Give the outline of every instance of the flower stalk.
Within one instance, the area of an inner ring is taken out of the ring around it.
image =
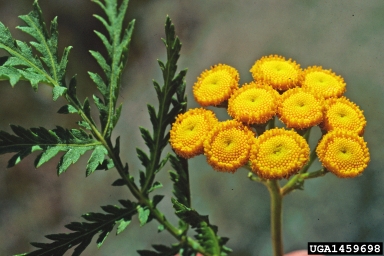
[[[271,233],[273,252],[273,256],[283,256],[283,251],[282,228],[282,208],[283,196],[281,192],[279,184],[277,180],[268,180],[267,185],[270,194],[271,200]]]

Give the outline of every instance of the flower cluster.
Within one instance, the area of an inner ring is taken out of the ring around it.
[[[255,62],[250,71],[254,80],[239,86],[239,72],[231,66],[220,64],[211,67],[200,75],[193,87],[194,98],[203,107],[211,106],[226,107],[231,120],[219,122],[212,111],[203,108],[191,109],[177,117],[170,130],[170,143],[176,153],[186,159],[203,153],[214,170],[232,173],[247,164],[255,174],[264,179],[276,179],[287,178],[298,172],[307,164],[310,157],[310,149],[306,139],[302,135],[313,126],[318,126],[324,131],[316,149],[317,155],[324,168],[340,177],[354,177],[360,174],[367,166],[370,158],[367,146],[362,137],[366,123],[362,110],[342,94],[346,91],[346,84],[343,78],[331,71],[318,66],[312,66],[303,70],[295,61],[276,55],[264,56]],[[286,128],[274,128],[274,117],[279,118]]]

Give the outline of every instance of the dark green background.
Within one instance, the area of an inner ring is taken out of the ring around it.
[[[123,78],[120,101],[124,102],[123,113],[114,135],[121,135],[123,160],[129,162],[131,172],[136,173],[141,166],[136,157],[135,147],[145,147],[139,135],[138,126],[150,127],[146,106],[147,102],[157,105],[151,82],[152,77],[161,82],[161,74],[155,59],[165,59],[165,50],[160,39],[164,34],[164,23],[167,13],[172,18],[183,45],[179,67],[188,67],[187,81],[188,107],[196,107],[192,94],[192,86],[199,74],[213,64],[224,63],[239,69],[242,84],[251,80],[249,70],[255,61],[264,55],[279,54],[297,61],[304,68],[311,65],[320,65],[344,77],[347,84],[346,96],[363,108],[368,123],[364,137],[370,149],[371,163],[362,176],[354,179],[339,179],[330,174],[305,183],[305,191],[294,192],[284,199],[284,240],[286,252],[306,247],[308,241],[370,242],[384,240],[384,197],[383,151],[384,49],[384,2],[380,0],[298,1],[203,0],[187,1],[158,0],[154,1],[131,0],[128,19],[136,19],[128,66]],[[58,158],[36,170],[33,166],[34,154],[12,169],[6,169],[6,163],[11,155],[0,156],[0,256],[30,251],[29,241],[44,242],[43,235],[68,231],[62,226],[73,221],[79,221],[82,213],[99,210],[99,205],[117,204],[117,200],[127,198],[128,189],[109,186],[118,176],[117,171],[98,172],[85,179],[86,155],[58,179],[55,168]],[[233,175],[214,172],[207,164],[203,155],[190,160],[191,183],[194,207],[201,213],[210,215],[211,222],[219,226],[219,235],[231,237],[228,244],[234,251],[233,255],[271,255],[269,232],[269,196],[264,186],[248,181],[244,169]],[[69,59],[68,77],[77,73],[80,98],[90,97],[95,90],[85,71],[100,71],[88,52],[89,49],[105,52],[92,30],[105,31],[91,15],[100,11],[96,5],[87,0],[40,0],[47,21],[59,15],[60,48],[69,45],[74,46]],[[27,83],[18,83],[13,90],[7,82],[0,82],[0,129],[10,132],[9,123],[30,127],[42,126],[52,129],[56,125],[75,127],[76,116],[60,115],[55,113],[65,102],[62,98],[52,104],[50,88],[42,84],[36,94]],[[130,227],[119,236],[112,234],[98,251],[94,240],[83,255],[135,255],[136,249],[149,249],[152,243],[171,243],[176,241],[165,232],[157,234],[155,221],[140,228],[136,217]],[[22,23],[16,16],[30,12],[33,1],[0,1],[0,19],[17,39],[28,40],[27,36],[13,28]],[[167,165],[158,178],[165,186],[156,193],[170,195],[171,185],[167,178]],[[176,223],[170,202],[164,200],[160,206],[172,222]],[[312,148],[320,133],[315,130],[311,146]],[[228,118],[222,110],[217,112],[221,119]]]

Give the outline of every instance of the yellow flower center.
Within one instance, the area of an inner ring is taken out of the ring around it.
[[[300,135],[293,131],[289,131],[282,129],[275,128],[275,129],[268,130],[259,137],[252,148],[251,155],[250,157],[252,170],[260,176],[260,177],[268,179],[274,179],[287,178],[303,167],[308,160],[309,156],[309,147],[305,140]]]
[[[337,80],[331,75],[321,72],[314,72],[307,75],[306,78],[305,82],[311,85],[312,88],[319,90],[331,90],[335,87],[339,87],[339,84]]]
[[[324,70],[320,67],[314,66],[306,69],[303,73],[303,81],[302,88],[309,88],[315,92],[321,95],[325,98],[336,97],[340,97],[345,91],[346,85],[343,78],[337,75],[329,70]]]
[[[328,114],[331,122],[336,122],[343,126],[348,127],[352,127],[358,119],[358,116],[356,112],[350,107],[342,103],[336,103],[328,110]]]
[[[298,86],[300,82],[300,76],[302,71],[300,65],[290,59],[288,60],[281,56],[275,55],[271,55],[263,57],[259,60],[257,60],[250,70],[255,81],[265,83],[271,85],[274,89],[279,90],[286,90]]]
[[[295,88],[287,91],[282,95],[281,99],[281,103],[278,109],[278,113],[279,117],[283,123],[285,123],[287,127],[299,129],[307,128],[318,124],[322,121],[323,117],[323,109],[322,102],[319,100],[312,94],[300,88]]]
[[[227,65],[218,64],[220,65],[213,66],[211,70],[207,70],[202,73],[198,79],[198,81],[194,84],[193,91],[195,99],[201,106],[218,105],[228,99],[231,95],[232,91],[238,88],[239,75],[237,71],[233,68]]]
[[[204,143],[204,151],[208,162],[215,170],[227,172],[234,172],[248,161],[250,148],[254,138],[254,133],[249,128],[234,120],[230,120],[221,123],[214,128],[210,133]]]
[[[264,123],[270,119],[276,114],[277,106],[277,101],[279,94],[269,86],[254,83],[250,83],[245,85],[234,93],[229,100],[228,105],[228,111],[229,115],[238,120],[242,122],[250,124],[257,123],[259,124]]]
[[[173,124],[170,133],[170,142],[172,147],[177,154],[185,158],[190,158],[196,155],[203,153],[203,142],[207,134],[213,127],[218,122],[212,111],[203,109],[192,109],[183,114],[179,115],[176,120]]]
[[[276,78],[289,80],[290,79],[297,79],[298,73],[297,75],[297,71],[293,65],[288,62],[284,61],[277,60],[273,60],[263,63],[260,67],[261,71],[267,76],[272,77],[276,77]]]
[[[327,102],[328,104],[325,116],[326,117],[322,128],[328,131],[336,129],[343,129],[356,132],[360,135],[363,134],[366,123],[363,113],[355,104],[344,97],[336,99],[329,99]]]
[[[354,177],[358,175],[366,168],[369,161],[369,153],[365,143],[361,137],[351,132],[343,130],[336,130],[325,135],[320,142],[317,148],[317,153],[322,164],[330,171],[340,177]]]

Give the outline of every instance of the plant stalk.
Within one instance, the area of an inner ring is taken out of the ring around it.
[[[268,180],[267,185],[270,193],[271,199],[271,233],[273,252],[273,256],[283,256],[283,251],[282,228],[282,200],[283,196],[280,191],[280,186],[277,180]]]

